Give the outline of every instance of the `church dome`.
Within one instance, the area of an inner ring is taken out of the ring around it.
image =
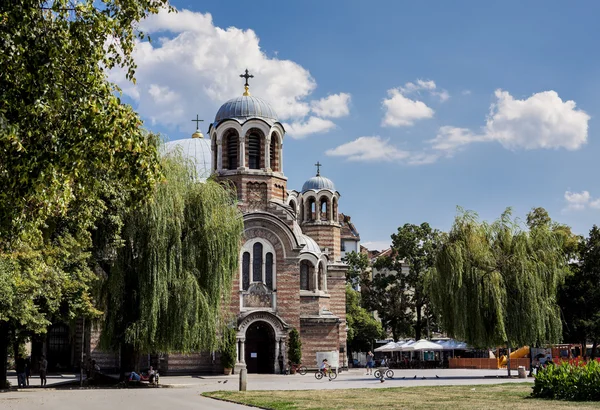
[[[179,150],[184,158],[189,159],[195,165],[197,176],[200,181],[205,181],[211,174],[211,140],[206,138],[186,138],[167,142],[164,146],[164,153],[168,154],[173,152]]]
[[[277,116],[274,110],[269,103],[259,98],[247,95],[243,95],[229,100],[222,105],[218,111],[215,118],[215,124],[227,119],[236,119],[244,121],[251,118],[259,118],[277,122]]]
[[[322,176],[318,175],[309,179],[304,183],[302,188],[302,192],[305,192],[309,190],[316,190],[316,191],[324,189],[335,191],[335,187],[333,182],[329,179]]]

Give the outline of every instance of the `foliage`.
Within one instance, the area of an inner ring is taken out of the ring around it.
[[[289,333],[288,344],[288,360],[292,362],[292,364],[300,364],[302,359],[302,344],[298,330],[293,327]]]
[[[239,246],[243,229],[243,222],[231,192],[212,180],[201,183],[189,177],[195,167],[184,160],[180,152],[163,157],[161,162],[165,179],[156,189],[151,198],[125,216],[122,236],[125,245],[118,250],[106,284],[106,318],[102,338],[103,346],[114,347],[124,344],[130,345],[134,352],[188,352],[196,350],[217,348],[216,336],[223,305],[227,303],[234,274],[237,270]]]
[[[536,376],[532,394],[533,397],[559,400],[584,401],[600,401],[600,366],[598,361],[593,360],[586,363],[579,363],[571,364],[564,362],[559,365],[549,365],[539,371]]]
[[[359,283],[364,280],[367,274],[367,270],[369,266],[369,260],[366,254],[353,251],[346,254],[343,260],[348,266],[346,273],[346,283],[351,284],[354,289],[357,289]]]
[[[368,311],[361,306],[360,293],[347,284],[346,289],[346,318],[348,331],[347,334],[348,346],[351,351],[367,351],[371,348],[373,339],[383,338],[384,334],[381,323],[374,318]]]
[[[165,4],[167,0],[12,0],[0,2],[0,304],[0,389],[4,383],[6,352],[9,334],[43,333],[51,321],[68,320],[80,314],[97,315],[90,292],[96,276],[91,258],[92,232],[102,220],[118,227],[121,209],[147,196],[160,177],[155,139],[142,131],[140,118],[130,106],[121,103],[116,87],[108,82],[105,69],[124,68],[132,80],[135,67],[131,54],[137,35],[135,23]],[[119,242],[114,235],[100,243]]]
[[[582,343],[584,346],[588,340],[593,340],[596,347],[600,341],[600,289],[598,285],[600,281],[600,230],[596,225],[589,231],[589,237],[581,240],[579,247],[578,261],[572,264],[571,273],[566,277],[565,282],[560,288],[558,300],[561,308],[563,321],[563,336],[566,341]]]
[[[394,340],[412,333],[413,315],[410,308],[409,299],[409,294],[406,287],[406,282],[401,274],[393,273],[383,268],[381,272],[375,273],[373,279],[364,282],[361,289],[363,306],[370,311],[376,311],[384,330],[391,332]],[[375,267],[374,272],[377,272]]]
[[[498,220],[490,224],[479,221],[475,213],[462,211],[457,216],[448,236],[439,253],[429,283],[430,292],[435,309],[441,320],[442,326],[449,335],[464,340],[473,345],[483,347],[508,343],[513,346],[532,345],[555,343],[560,339],[561,329],[559,310],[556,301],[557,288],[563,279],[567,268],[563,248],[564,237],[546,224],[531,227],[529,231],[522,229],[518,222],[511,218],[511,212],[508,208]]]
[[[229,328],[225,328],[223,336],[223,341],[221,349],[221,362],[224,368],[234,368],[237,358],[237,351],[236,347],[237,341],[236,333],[235,329]]]

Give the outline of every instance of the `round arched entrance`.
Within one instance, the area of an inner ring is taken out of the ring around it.
[[[262,321],[255,321],[246,329],[245,344],[245,359],[248,373],[275,373],[274,365],[275,361],[275,344],[276,342],[274,329],[269,323]]]

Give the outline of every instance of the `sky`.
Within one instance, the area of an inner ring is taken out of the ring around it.
[[[427,222],[440,230],[449,230],[459,207],[477,212],[482,220],[494,220],[509,206],[515,216],[524,219],[531,207],[545,207],[555,221],[570,225],[577,234],[586,234],[600,215],[599,159],[600,57],[598,51],[600,1],[520,1],[410,1],[211,1],[171,0],[179,13],[161,13],[142,22],[139,27],[151,36],[151,42],[138,43],[134,55],[137,66],[136,84],[128,83],[120,71],[111,72],[109,78],[122,87],[124,99],[140,113],[148,129],[162,133],[167,140],[187,138],[194,132],[196,114],[205,120],[200,129],[205,133],[222,103],[243,93],[243,80],[238,76],[247,68],[255,77],[249,81],[251,94],[272,104],[286,130],[283,152],[284,173],[288,178],[288,189],[300,189],[304,181],[315,174],[315,162],[322,162],[321,174],[331,179],[340,193],[340,211],[351,216],[365,246],[375,250],[390,246],[390,236],[403,224]]]

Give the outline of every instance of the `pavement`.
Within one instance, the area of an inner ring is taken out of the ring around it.
[[[77,380],[79,375],[65,374],[48,377],[47,389],[39,387],[39,378],[35,376],[29,379],[31,387],[8,392],[0,393],[0,409],[5,410],[72,410],[85,408],[87,410],[118,410],[135,408],[154,409],[207,409],[224,410],[249,409],[250,407],[243,406],[202,397],[203,392],[238,389],[238,376],[163,376],[160,380],[162,386],[171,388],[97,389],[70,389],[60,388],[61,383]],[[478,385],[504,383],[532,382],[532,379],[505,378],[507,370],[447,369],[419,370],[394,370],[395,377],[382,383],[372,376],[367,376],[364,369],[354,369],[341,373],[336,380],[316,380],[312,371],[304,375],[248,375],[248,390],[310,390],[401,387],[455,385]],[[11,384],[16,386],[16,378],[9,377]]]

